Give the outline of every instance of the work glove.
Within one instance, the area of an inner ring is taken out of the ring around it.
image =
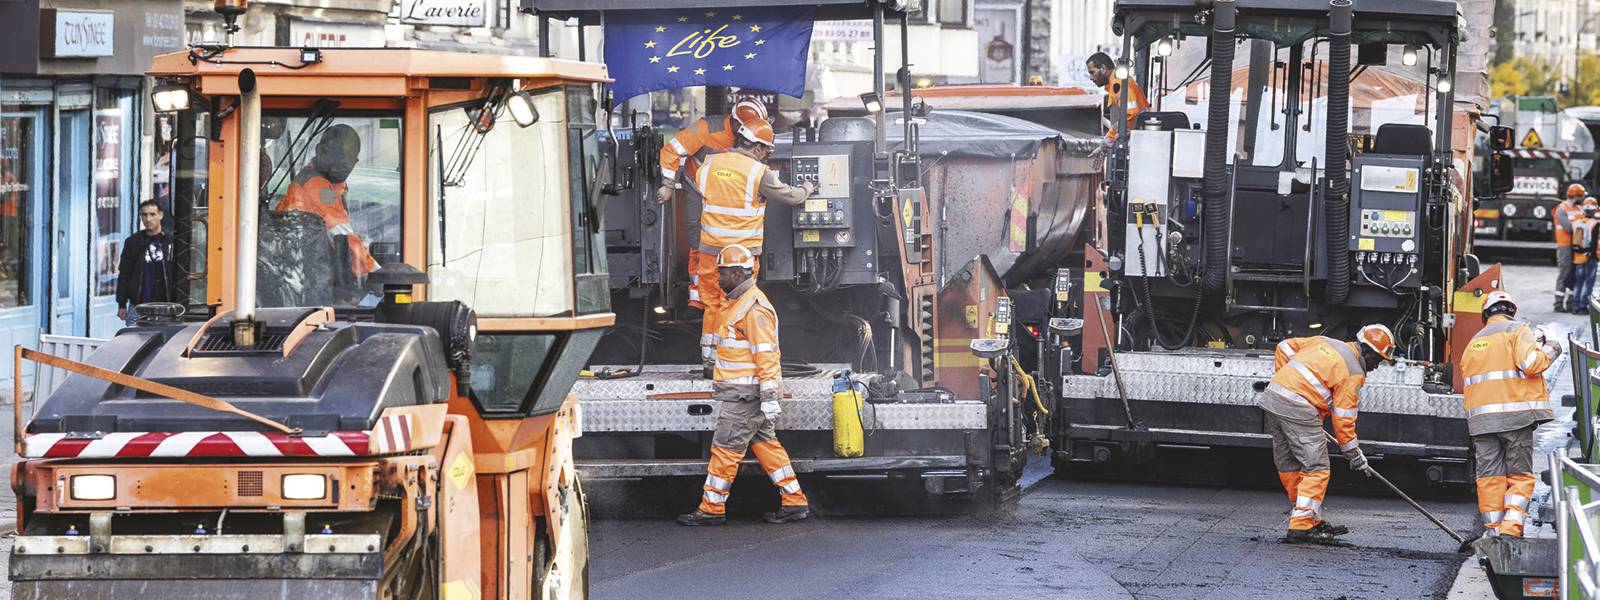
[[[1368,467],[1368,461],[1361,449],[1358,446],[1348,451],[1344,451],[1344,456],[1349,462],[1350,468],[1357,471],[1366,471]]]
[[[803,181],[801,187],[805,192],[807,197],[815,194],[817,190],[817,185],[810,181]]]
[[[760,410],[766,416],[769,421],[775,422],[778,417],[782,412],[779,401],[782,392],[774,391],[761,392],[760,401]]]
[[[663,185],[656,190],[656,200],[660,203],[664,204],[671,200],[675,192],[675,190],[673,186],[669,184]]]

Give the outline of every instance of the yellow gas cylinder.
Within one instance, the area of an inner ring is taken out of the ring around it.
[[[832,389],[834,451],[837,456],[843,458],[860,457],[864,455],[864,429],[861,418],[862,405],[864,398],[864,394],[851,379],[849,370],[842,370],[834,379]]]

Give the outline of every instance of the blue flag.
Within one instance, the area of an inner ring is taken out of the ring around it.
[[[613,12],[606,14],[604,56],[611,76],[615,79],[612,89],[618,101],[655,90],[705,85],[751,88],[798,97],[804,94],[806,68],[814,16],[814,7],[752,8],[735,8]]]

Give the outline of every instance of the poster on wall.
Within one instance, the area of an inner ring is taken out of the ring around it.
[[[33,176],[31,144],[36,143],[34,128],[35,118],[31,116],[7,115],[0,118],[0,307],[13,307],[26,304],[25,288],[22,284],[26,276],[24,269],[26,253],[24,216],[29,205],[30,186]]]
[[[94,156],[93,184],[97,261],[95,295],[114,295],[117,281],[117,262],[121,239],[120,215],[122,203],[122,189],[121,174],[122,150],[121,146],[123,118],[119,110],[98,111],[95,118],[96,144]]]
[[[974,9],[974,27],[979,35],[979,78],[981,83],[1008,84],[1021,84],[1019,62],[1022,6],[979,6]]]

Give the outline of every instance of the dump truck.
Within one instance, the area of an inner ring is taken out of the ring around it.
[[[1522,96],[1506,100],[1499,116],[1501,125],[1511,128],[1515,137],[1515,146],[1509,150],[1515,170],[1512,188],[1506,193],[1478,200],[1474,213],[1474,246],[1485,252],[1512,252],[1539,253],[1546,257],[1554,256],[1554,209],[1565,197],[1569,183],[1579,183],[1591,187],[1590,171],[1593,160],[1593,138],[1580,109],[1559,110],[1554,97]]]
[[[1118,0],[1112,27],[1125,39],[1119,70],[1141,82],[1153,102],[1132,124],[1112,118],[1119,133],[1107,153],[1103,232],[1086,247],[1081,295],[1082,338],[1066,353],[1051,441],[1057,472],[1158,477],[1167,481],[1214,481],[1270,445],[1255,398],[1272,374],[1274,346],[1286,338],[1319,335],[1348,340],[1363,325],[1382,322],[1394,331],[1403,360],[1369,374],[1361,399],[1360,440],[1368,455],[1413,482],[1463,486],[1471,481],[1465,419],[1455,363],[1481,324],[1481,298],[1502,283],[1498,265],[1481,267],[1472,253],[1471,166],[1477,111],[1456,105],[1452,91],[1459,35],[1456,3],[1436,0],[1401,0],[1352,6],[1348,0],[1223,0],[1201,4],[1177,0]],[[1509,189],[1509,131],[1495,128],[1492,188]]]
[[[603,288],[606,276],[595,229],[600,164],[598,87],[608,80],[604,65],[551,59],[399,49],[234,47],[210,43],[153,59],[154,107],[174,118],[189,144],[180,153],[178,253],[193,270],[191,304],[141,304],[137,320],[79,362],[18,347],[18,358],[70,373],[30,414],[15,406],[17,531],[9,572],[14,598],[438,598],[579,598],[588,596],[587,502],[570,450],[582,423],[570,386],[612,316]],[[231,26],[244,3],[218,2]]]

